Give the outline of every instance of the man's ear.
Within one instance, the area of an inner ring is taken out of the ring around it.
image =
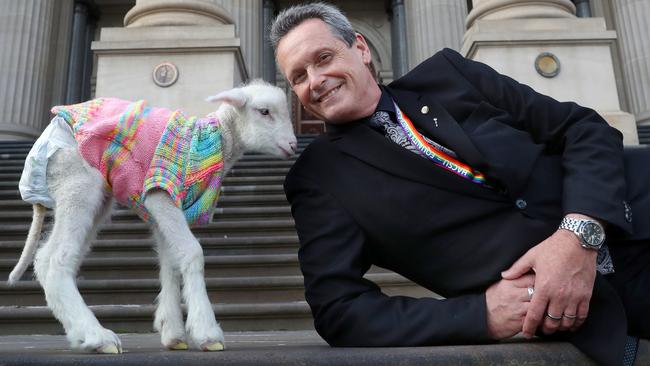
[[[216,95],[210,96],[206,98],[206,101],[213,102],[222,102],[230,104],[238,108],[241,108],[245,106],[248,100],[248,98],[246,94],[238,88],[237,88],[222,92]]]
[[[365,39],[360,33],[356,33],[355,42],[355,47],[362,52],[361,53],[362,60],[366,65],[370,64],[371,60],[371,55],[369,47]]]

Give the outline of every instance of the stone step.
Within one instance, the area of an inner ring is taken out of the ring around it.
[[[283,186],[278,184],[249,185],[221,186],[221,193],[220,197],[242,195],[251,195],[284,194]],[[10,189],[0,187],[0,200],[5,200],[20,199],[20,193],[17,186]]]
[[[220,197],[217,207],[240,207],[263,206],[281,206],[288,205],[286,197],[283,192],[282,194],[252,195],[248,194],[224,196]],[[0,201],[0,211],[28,210],[31,204],[25,202],[20,199],[4,199]]]
[[[210,301],[215,304],[222,303],[245,303],[274,302],[283,302],[304,301],[304,295],[303,276],[261,276],[239,277],[207,277],[205,281]],[[160,288],[159,281],[155,279],[104,279],[100,280],[77,280],[77,286],[87,305],[148,304],[153,304]],[[5,282],[0,282],[0,306],[45,306],[45,300],[41,287],[36,281],[30,280],[16,282],[15,286],[10,286]],[[403,277],[394,273],[369,273],[364,277],[380,286],[383,293],[390,295],[399,295],[415,297],[434,296],[431,292],[415,285]]]
[[[267,176],[272,175],[274,176],[287,174],[291,165],[289,164],[280,165],[268,167],[263,164],[260,164],[256,166],[234,166],[229,172],[229,176],[235,176],[239,177],[244,176]],[[21,173],[23,169],[23,164],[19,165],[11,166],[0,165],[0,174],[15,173]]]
[[[282,219],[286,219],[291,217],[291,211],[289,206],[261,206],[259,207],[252,206],[248,207],[216,207],[213,221],[253,219],[271,219],[275,218]],[[32,207],[27,205],[19,209],[10,212],[6,211],[0,211],[0,222],[5,223],[30,223],[32,218]],[[115,208],[112,213],[109,221],[114,223],[123,222],[139,222],[140,218],[131,210],[123,208]],[[50,222],[53,214],[52,210],[46,211],[46,222]]]
[[[297,276],[301,274],[296,253],[291,254],[260,254],[238,255],[217,255],[205,256],[205,277],[239,277],[262,276]],[[150,255],[141,257],[91,257],[84,260],[76,279],[83,280],[139,279],[158,279],[159,263],[157,256]],[[0,261],[0,281],[6,281],[9,274],[17,262],[17,257],[9,259],[3,257]],[[23,275],[22,280],[27,280],[33,278],[33,272],[31,267]]]
[[[19,149],[24,148],[29,149],[34,144],[34,140],[4,140],[0,142],[0,152],[3,149],[8,149],[17,148]],[[311,135],[300,135],[296,136],[297,138],[298,145],[307,144],[320,135]]]
[[[305,301],[292,301],[294,302],[248,303],[213,303],[213,309],[220,324],[224,330],[233,331],[278,330],[298,330],[313,329],[313,322],[309,308]],[[63,330],[59,322],[55,320],[50,310],[44,306],[0,306],[0,334],[5,335],[34,334],[62,334]],[[89,306],[102,325],[119,333],[135,333],[152,332],[155,307],[150,304],[138,305],[130,304],[98,305]],[[4,364],[0,354],[0,364]]]
[[[282,175],[274,176],[258,176],[246,177],[248,176],[233,177],[228,175],[224,179],[223,186],[232,186],[256,184],[257,185],[264,185],[268,184],[275,185],[282,185],[286,176]],[[0,190],[8,187],[17,189],[21,173],[4,173],[0,175]]]
[[[297,253],[285,253],[275,254],[266,254],[206,255],[204,269],[206,277],[219,277],[284,276],[301,276]],[[153,255],[138,257],[91,257],[85,258],[77,276],[77,280],[110,280],[157,279],[159,275],[159,264],[158,257]],[[6,281],[10,273],[18,261],[17,257],[0,259],[0,281]],[[34,279],[33,269],[31,265],[21,278],[25,281]],[[373,265],[367,273],[389,273],[390,271]]]
[[[527,340],[518,336],[506,342],[475,345],[461,345],[418,347],[329,347],[314,330],[246,331],[235,331],[225,326],[228,319],[223,322],[225,331],[226,351],[210,353],[194,351],[171,352],[163,349],[160,344],[160,335],[155,333],[119,333],[124,353],[119,355],[95,355],[77,351],[70,351],[68,342],[63,335],[13,335],[0,337],[0,362],[6,365],[34,365],[85,366],[113,365],[128,366],[176,366],[180,365],[207,366],[219,365],[240,366],[262,365],[271,366],[301,365],[306,366],[336,365],[341,366],[394,366],[464,365],[468,366],[489,365],[525,365],[548,366],[566,365],[583,366],[595,364],[570,343],[541,341],[537,338]],[[635,365],[650,365],[650,341],[641,340]]]
[[[259,168],[282,167],[288,167],[292,166],[296,159],[281,160],[277,158],[276,159],[258,160],[241,160],[235,163],[232,169],[239,168]],[[24,159],[18,159],[14,160],[0,160],[0,166],[7,169],[12,169],[10,168],[19,169],[21,172],[24,165]]]
[[[0,153],[23,152],[26,154],[31,148],[33,145],[34,141],[0,141]],[[297,136],[297,144],[298,148],[303,148],[307,146],[310,142],[314,140],[314,137]],[[244,156],[251,155],[263,155],[255,152],[247,152]]]
[[[0,148],[0,165],[5,161],[14,161],[12,160],[24,161],[29,151],[29,148],[19,149],[20,148],[8,149],[4,149]],[[268,161],[281,160],[281,158],[271,155],[255,153],[247,153],[241,157],[239,161]],[[296,154],[285,160],[291,160],[295,161],[298,155],[303,151],[307,144],[299,144]]]
[[[269,235],[272,233],[283,235],[287,235],[295,232],[294,222],[292,218],[284,219],[242,220],[218,221],[196,227],[191,230],[196,237],[251,234],[256,233],[260,235]],[[149,237],[151,233],[148,225],[143,222],[134,222],[132,223],[110,223],[101,225],[98,235],[99,239],[116,238],[122,238],[127,235],[133,238]],[[15,240],[21,238],[26,238],[29,227],[29,224],[18,223],[14,224],[0,223],[0,240]],[[49,224],[42,230],[47,233],[50,229]]]
[[[231,236],[210,236],[197,238],[202,246],[204,255],[239,255],[262,254],[283,254],[296,253],[298,248],[298,239],[295,232],[289,235]],[[92,250],[88,257],[132,257],[155,256],[153,249],[154,245],[153,238],[142,238],[98,239],[92,242]],[[0,240],[0,258],[10,259],[19,257],[25,243],[25,237],[18,240]]]

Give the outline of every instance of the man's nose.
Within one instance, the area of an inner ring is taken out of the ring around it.
[[[309,80],[310,90],[315,91],[317,91],[321,89],[324,84],[326,80],[322,73],[312,70],[313,71],[308,71],[308,76]]]

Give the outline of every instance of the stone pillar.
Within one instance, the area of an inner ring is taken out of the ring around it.
[[[82,101],[84,74],[85,52],[87,32],[87,28],[89,13],[88,5],[84,2],[80,1],[76,1],[74,7],[72,38],[72,43],[70,49],[70,55],[68,67],[68,78],[65,104],[74,104]]]
[[[574,3],[576,7],[576,15],[579,17],[591,17],[591,9],[589,0],[574,0]]]
[[[242,52],[250,78],[261,78],[263,65],[262,58],[262,39],[259,35],[261,34],[263,27],[263,5],[261,0],[209,0],[224,8],[230,14],[235,25],[235,36],[240,39],[241,47]]]
[[[464,25],[467,14],[467,8],[466,1],[456,0],[405,0],[407,25],[407,33],[409,41],[408,57],[411,69],[441,49],[447,47],[456,50],[460,49],[464,32]]]
[[[634,116],[622,111],[615,74],[613,55],[615,51],[616,32],[607,30],[604,18],[576,18],[574,4],[568,0],[474,0],[474,7],[467,18],[467,30],[461,52],[467,57],[488,64],[498,71],[532,87],[539,92],[561,101],[573,101],[597,111],[613,126],[619,129],[624,135],[624,143],[630,145],[639,144]]]
[[[263,51],[262,56],[263,64],[262,68],[263,70],[262,75],[263,79],[272,84],[276,84],[276,72],[275,57],[273,48],[268,37],[274,16],[275,6],[274,0],[263,0],[263,28],[261,33],[260,31],[260,38],[262,38],[263,45],[262,47]]]
[[[51,66],[58,64],[55,50],[58,30],[53,23],[60,10],[69,10],[68,6],[60,8],[53,1],[43,0],[24,0],[20,1],[0,1],[0,43],[3,49],[0,56],[0,139],[28,139],[39,135],[48,118],[53,86],[53,77],[50,73]],[[63,22],[70,17],[63,17]]]
[[[86,28],[86,33],[84,49],[84,65],[82,77],[82,83],[81,100],[85,101],[86,100],[91,99],[91,83],[94,59],[93,61],[93,53],[91,48],[94,38],[96,30],[97,24],[97,19],[93,17]]]
[[[392,41],[391,45],[392,53],[393,77],[398,78],[403,75],[408,71],[408,59],[407,42],[405,16],[404,0],[391,0],[391,7],[392,14],[391,21],[391,37]]]
[[[626,86],[630,110],[635,116],[637,124],[650,125],[650,40],[647,35],[650,28],[650,3],[643,0],[618,0],[612,2],[619,39],[623,74]]]

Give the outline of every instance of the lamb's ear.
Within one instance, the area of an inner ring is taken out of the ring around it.
[[[216,95],[210,96],[206,98],[206,101],[213,102],[222,102],[230,104],[238,108],[241,108],[245,106],[248,100],[247,95],[238,88],[237,88],[222,92]]]

